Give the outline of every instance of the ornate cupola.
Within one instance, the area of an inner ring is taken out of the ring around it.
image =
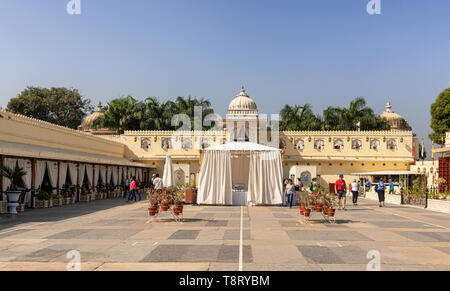
[[[380,117],[389,121],[391,128],[391,130],[400,130],[411,131],[412,129],[410,125],[408,123],[405,118],[398,114],[393,111],[392,110],[392,106],[390,101],[389,101],[386,106],[386,111],[380,115]]]

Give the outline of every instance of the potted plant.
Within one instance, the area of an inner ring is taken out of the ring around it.
[[[10,209],[10,214],[18,214],[16,209],[19,205],[18,201],[20,196],[22,192],[19,188],[22,182],[22,177],[26,175],[25,170],[17,165],[16,165],[14,169],[4,166],[1,168],[3,177],[10,180],[9,190],[5,191],[8,197],[8,205]]]
[[[37,205],[38,203],[39,208],[48,208],[49,206],[50,194],[48,194],[45,190],[41,189],[40,189],[38,194],[36,195],[37,201]]]
[[[173,211],[176,216],[179,216],[180,213],[183,213],[183,204],[185,197],[185,189],[181,187],[175,192],[174,193],[173,198],[174,204]]]
[[[163,188],[162,193],[160,197],[160,203],[161,211],[166,212],[164,211],[168,211],[170,207],[171,197],[170,189],[168,188]]]
[[[159,204],[161,192],[160,190],[148,190],[147,194],[147,198],[149,201],[149,209],[148,207],[149,215],[151,216],[155,216],[159,211]]]
[[[327,206],[326,214],[330,217],[334,217],[335,215],[336,208],[338,204],[337,196],[330,194],[328,195],[327,195],[325,199],[325,203]]]

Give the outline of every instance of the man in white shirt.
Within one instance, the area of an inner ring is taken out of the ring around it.
[[[156,177],[157,178],[153,179],[154,189],[157,190],[161,190],[163,187],[163,181],[159,176],[159,174],[155,174]]]
[[[351,185],[352,192],[353,198],[353,203],[356,207],[357,206],[357,202],[359,193],[359,185],[357,181],[358,180],[354,180],[352,184]]]

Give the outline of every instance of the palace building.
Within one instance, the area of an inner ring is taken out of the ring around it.
[[[27,174],[23,180],[27,192],[26,205],[33,208],[32,194],[45,185],[54,193],[61,193],[63,185],[69,184],[81,191],[97,191],[98,185],[120,186],[127,177],[136,176],[139,181],[147,181],[152,174],[157,173],[162,175],[167,154],[172,157],[175,183],[198,185],[198,176],[202,159],[203,149],[233,141],[258,141],[262,144],[270,145],[276,142],[282,154],[283,174],[285,178],[302,179],[304,184],[308,185],[313,177],[317,177],[321,185],[333,192],[333,184],[339,174],[344,174],[348,182],[353,179],[370,178],[374,181],[380,177],[391,178],[400,184],[408,183],[405,177],[418,173],[418,169],[411,167],[416,164],[415,151],[418,147],[418,142],[407,121],[398,114],[393,112],[390,102],[381,116],[390,122],[392,130],[384,131],[285,131],[276,136],[274,131],[265,131],[267,120],[260,117],[255,101],[243,90],[230,102],[226,121],[221,121],[221,130],[211,131],[127,131],[119,135],[109,129],[93,127],[95,121],[103,115],[100,103],[96,112],[84,119],[77,131],[38,120],[0,110],[0,165],[12,167],[16,165],[25,169]],[[4,176],[0,181],[0,187],[4,194],[10,183]],[[430,169],[432,173],[437,173],[438,169]]]
[[[414,154],[418,146],[418,142],[408,123],[403,117],[392,110],[392,105],[388,101],[385,112],[380,115],[389,121],[392,129],[388,131],[288,131],[279,133],[279,147],[283,155],[283,169],[285,178],[304,179],[307,185],[311,177],[318,177],[321,184],[327,189],[334,190],[331,186],[336,180],[338,174],[344,174],[347,180],[358,179],[362,177],[390,177],[400,183],[400,175],[412,174],[411,167],[416,161]],[[266,120],[259,118],[258,107],[244,89],[229,103],[226,121],[222,122],[223,131],[197,131],[187,132],[165,131],[126,131],[120,135],[104,135],[105,130],[92,129],[90,125],[98,114],[87,117],[83,125],[84,130],[89,131],[111,141],[124,144],[132,157],[133,161],[149,165],[153,172],[162,174],[166,156],[170,154],[174,162],[174,173],[178,183],[184,183],[196,184],[200,167],[202,149],[232,141],[261,141],[261,126],[265,126]],[[267,142],[259,142],[265,144],[271,143],[271,131],[267,135]]]

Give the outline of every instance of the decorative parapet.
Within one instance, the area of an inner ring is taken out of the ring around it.
[[[13,113],[0,109],[0,118],[6,118],[9,120],[11,120],[42,128],[58,131],[62,133],[70,134],[74,136],[83,137],[98,141],[101,141],[113,144],[118,144],[118,142],[98,137],[89,133],[54,124],[49,122],[18,114]]]
[[[378,135],[401,136],[413,136],[413,131],[408,131],[395,130],[391,131],[283,131],[279,132],[282,134],[289,135],[299,135],[303,136],[312,135],[328,136],[333,135],[341,136],[348,135],[357,136]]]

